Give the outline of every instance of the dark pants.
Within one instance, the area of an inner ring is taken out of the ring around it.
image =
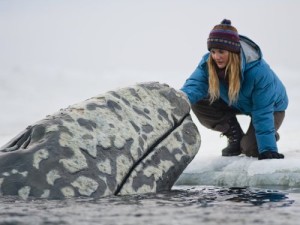
[[[211,105],[207,99],[199,101],[198,103],[192,105],[192,109],[201,124],[206,127],[213,130],[218,131],[223,133],[227,131],[229,128],[228,120],[234,116],[243,114],[237,110],[230,107],[222,100],[215,101]],[[247,131],[243,137],[241,141],[241,150],[245,155],[254,157],[258,157],[258,149],[255,134],[255,130],[251,121],[251,122]],[[276,140],[280,139],[277,131],[281,125],[285,116],[285,111],[281,111],[279,112],[274,112],[274,119],[276,134]]]

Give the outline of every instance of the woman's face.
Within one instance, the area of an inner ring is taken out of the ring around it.
[[[219,69],[223,69],[227,66],[229,59],[229,51],[220,49],[216,49],[214,48],[210,50],[210,55],[211,53],[212,58],[218,67]]]

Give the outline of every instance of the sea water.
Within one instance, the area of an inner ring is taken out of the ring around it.
[[[61,200],[49,200],[33,199],[21,200],[15,197],[0,197],[0,225],[40,225],[44,224],[59,225],[96,225],[100,224],[111,225],[129,225],[133,224],[146,225],[152,224],[159,225],[165,225],[204,224],[208,225],[225,224],[239,225],[244,224],[258,224],[283,225],[298,224],[298,220],[300,212],[300,190],[296,189],[278,190],[262,188],[235,187],[197,186],[174,186],[170,192],[151,194],[106,197],[97,199],[85,198],[80,198]]]

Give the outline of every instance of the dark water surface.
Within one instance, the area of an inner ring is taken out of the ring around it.
[[[0,197],[0,225],[38,224],[51,225],[77,224],[84,225],[109,224],[113,225],[118,224],[133,224],[144,225],[153,224],[157,225],[162,224],[239,224],[268,224],[272,225],[281,224],[299,224],[298,218],[300,217],[300,191],[295,189],[284,190],[244,188],[228,188],[204,186],[175,186],[171,192],[156,194],[135,195],[131,196],[109,197],[98,199],[82,198],[62,200],[21,200],[14,197]]]

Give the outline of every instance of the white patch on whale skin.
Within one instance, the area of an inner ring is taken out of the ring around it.
[[[0,178],[0,195],[1,193],[1,187],[4,180],[4,178]]]
[[[50,195],[50,191],[51,190],[47,189],[45,190],[44,190],[43,194],[39,197],[41,198],[48,198]]]
[[[87,133],[93,138],[91,139],[87,139],[83,138],[85,132],[86,134],[86,128],[82,127],[78,123],[74,122],[63,121],[63,126],[67,128],[68,130],[72,131],[72,135],[68,134],[70,133],[63,132],[60,134],[59,145],[63,147],[67,147],[73,149],[80,149],[80,148],[84,150],[90,155],[94,158],[98,157],[97,156],[97,148],[96,150],[97,141],[94,137],[94,132],[88,131],[91,133]],[[76,113],[74,113],[70,115],[74,121],[76,121],[81,118],[88,118],[88,115],[80,116]],[[70,112],[74,112],[73,108],[69,108]],[[83,111],[83,108],[81,114],[86,114],[84,109]]]
[[[8,172],[3,172],[2,175],[6,177],[11,176],[13,173],[13,175],[18,174],[23,175],[21,176],[26,177],[28,175],[28,171],[20,172],[18,170],[14,169],[12,169],[10,173]]]
[[[47,125],[45,132],[46,133],[48,133],[54,131],[58,131],[59,129],[59,125],[57,124],[52,124],[48,126]],[[52,116],[55,117],[55,114]]]
[[[98,184],[96,181],[90,178],[84,176],[80,176],[73,182],[71,184],[73,187],[77,188],[79,193],[84,196],[91,196],[97,189],[99,185]]]
[[[99,178],[106,184],[106,188],[105,191],[102,196],[107,196],[113,194],[115,190],[111,190],[107,184],[107,178],[104,176],[99,175]]]
[[[86,159],[82,153],[84,151],[94,158],[98,157],[97,156],[97,148],[96,148],[98,141],[95,137],[98,134],[93,131],[89,131],[92,138],[90,139],[84,139],[82,134],[86,133],[86,129],[78,124],[73,122],[63,121],[63,126],[67,128],[72,131],[72,135],[68,134],[70,133],[62,132],[60,135],[59,143],[61,147],[66,147],[72,150],[74,154],[72,158],[68,159],[62,159],[58,162],[63,163],[64,166],[69,172],[74,173],[87,168],[87,164]],[[75,122],[82,117],[75,113],[70,115]],[[88,115],[84,115],[84,119],[89,119]],[[81,114],[85,114],[87,110],[83,110]],[[73,112],[73,108],[69,108],[70,111]]]
[[[121,195],[136,193],[143,193],[156,192],[157,185],[157,181],[163,176],[163,173],[168,171],[175,164],[172,162],[167,160],[163,160],[156,166],[149,165],[147,166],[143,165],[142,163],[137,166],[134,171],[133,171],[120,192]],[[133,189],[133,182],[134,178],[138,176],[137,170],[138,171],[143,171],[143,175],[144,175],[150,178],[152,176],[154,177],[153,182],[151,186],[149,185],[144,184],[136,190]]]
[[[130,168],[133,164],[132,160],[131,160],[127,157],[125,155],[121,155],[116,158],[116,166],[117,164],[116,173],[116,180],[117,182],[121,182],[122,181],[129,170]]]
[[[41,161],[47,159],[49,156],[49,152],[47,150],[43,149],[40,150],[34,153],[33,158],[33,167],[36,167],[34,168],[39,169],[39,165]]]
[[[73,141],[72,138],[72,137],[69,133],[63,132],[61,132],[59,138],[59,143],[61,147],[66,147],[73,148],[71,147],[76,146],[72,141]],[[69,123],[70,125],[72,124],[70,123]],[[67,125],[66,127],[68,127],[70,129]],[[66,123],[65,121],[64,124]]]
[[[65,168],[71,173],[75,173],[87,168],[88,168],[87,162],[86,159],[79,148],[76,146],[71,147],[66,143],[62,140],[68,139],[65,136],[65,135],[70,136],[65,133],[62,133],[60,136],[60,145],[63,147],[69,147],[73,152],[73,156],[70,158],[64,159],[60,159],[59,162],[62,163]],[[68,140],[68,143],[72,141]]]
[[[30,193],[31,188],[29,186],[26,186],[22,187],[22,188],[18,190],[18,195],[24,200],[26,200],[28,197]]]
[[[74,197],[75,196],[75,192],[73,188],[69,186],[61,188],[61,191],[64,196],[68,198]]]
[[[55,181],[56,180],[62,177],[60,176],[58,171],[56,170],[52,170],[48,172],[46,176],[47,183],[53,186]]]
[[[115,140],[114,141],[114,146],[119,149],[123,148],[126,143],[126,140],[124,138],[117,136]]]
[[[98,157],[97,156],[97,152],[96,145],[97,143],[94,137],[92,138],[94,139],[87,139],[81,138],[80,141],[79,146],[82,146],[82,150],[83,149],[90,155],[94,158]]]
[[[28,171],[23,171],[25,172],[19,172],[19,175],[20,173],[23,177],[27,177],[28,173]]]
[[[78,152],[75,156],[70,159],[63,159],[59,160],[60,164],[61,162],[65,168],[71,173],[75,173],[85,169],[89,167],[88,166],[85,157],[80,153],[79,155]]]
[[[181,142],[180,142],[176,139],[175,135],[170,135],[169,139],[164,141],[164,145],[171,155],[173,155],[178,162],[180,162],[181,158],[185,155],[183,151],[179,148],[177,147],[179,146],[183,143]],[[178,132],[178,136],[179,134],[181,139],[183,139],[182,135],[180,135],[181,133],[182,132]],[[179,128],[175,129],[178,130],[178,129]],[[176,150],[176,154],[175,152]],[[181,152],[178,152],[179,151]]]
[[[67,110],[71,112],[73,113],[71,114],[77,114],[81,116],[83,115],[85,110],[80,103],[76,103],[78,104],[75,104],[71,106],[70,106],[64,110]],[[87,99],[86,101],[88,101]]]
[[[21,172],[15,169],[13,169],[12,172],[12,174],[19,174],[23,176],[23,177],[27,177],[28,173],[28,171]]]
[[[158,166],[154,166],[150,165],[151,166],[146,166],[143,170],[143,174],[148,177],[151,177],[153,174],[156,181],[157,180],[161,177],[162,177],[163,173],[168,171],[173,165],[174,167],[174,163],[168,160],[161,160]],[[137,168],[138,171],[142,169],[140,168],[139,167],[138,169],[139,165]]]
[[[135,193],[145,193],[156,192],[156,182],[162,177],[164,172],[168,171],[175,164],[170,161],[166,160],[160,162],[158,166],[154,166],[150,165],[145,167],[144,166],[143,164],[138,165],[136,169],[132,173],[130,177],[126,182],[120,192],[121,195],[123,195]],[[144,184],[136,190],[133,189],[133,182],[134,178],[138,176],[138,173],[135,171],[143,171],[143,173],[146,177],[150,177],[152,176],[154,177],[153,182],[151,186],[146,184]]]
[[[131,185],[127,185],[123,187],[119,194],[121,195],[134,194],[151,193],[152,191],[152,193],[156,191],[156,185],[155,181],[152,188],[150,185],[144,184],[136,190],[135,191]]]
[[[105,159],[105,160],[98,163],[97,166],[100,172],[108,174],[111,174],[112,173],[112,169],[111,166],[110,161],[109,159]]]
[[[143,184],[136,192],[137,193],[144,193],[155,192],[156,190],[156,184],[155,182],[153,186],[152,189],[150,185]]]

